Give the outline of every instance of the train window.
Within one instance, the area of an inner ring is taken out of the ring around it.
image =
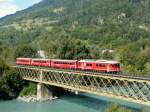
[[[29,62],[31,60],[20,60],[23,62]]]
[[[86,66],[92,66],[92,64],[86,64]]]
[[[62,64],[73,65],[73,63],[65,62],[53,62],[56,64]],[[46,63],[46,62],[45,61],[45,63]]]
[[[112,67],[115,65],[111,64],[109,65]]]
[[[120,64],[117,64],[118,67],[120,67]]]
[[[44,63],[44,61],[40,61],[40,63]]]
[[[101,67],[105,67],[107,65],[101,64],[96,64],[96,66]]]
[[[119,67],[119,64],[113,64],[115,65],[110,65],[113,67]]]
[[[96,64],[96,66],[103,66],[100,64]]]
[[[115,64],[116,67],[119,67],[119,64]]]
[[[38,62],[37,63],[41,61],[35,60],[34,61],[34,62]]]

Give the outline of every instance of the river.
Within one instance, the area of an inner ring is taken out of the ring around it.
[[[21,101],[17,100],[7,101],[1,101],[0,104],[0,112],[105,112],[106,109],[110,103],[108,102],[113,101],[113,100],[102,97],[87,94],[77,95],[71,94],[73,95],[65,95],[61,97],[60,98],[53,101],[42,102],[34,103],[28,103]],[[133,112],[140,112],[139,109],[144,108],[146,108],[139,105],[126,102],[118,101],[115,103],[118,103],[127,108],[129,108],[133,110]],[[108,101],[104,101],[104,99],[106,100]]]

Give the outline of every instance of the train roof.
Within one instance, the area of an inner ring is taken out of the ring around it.
[[[107,63],[114,64],[118,64],[119,62],[118,61],[110,60],[96,60],[96,62],[103,63]]]
[[[119,62],[118,61],[108,60],[100,60],[88,59],[84,59],[86,60],[81,60],[78,62],[85,62],[98,63],[102,63],[106,64],[104,63],[109,64],[107,63],[112,64],[118,64]]]
[[[51,59],[51,61],[55,61],[68,62],[75,62],[79,60],[69,60],[57,59]]]
[[[15,58],[17,59],[28,60],[33,59],[31,58]]]
[[[83,60],[79,60],[82,61],[95,61],[95,59],[81,59]]]
[[[31,60],[50,60],[50,59],[38,58],[34,58]]]

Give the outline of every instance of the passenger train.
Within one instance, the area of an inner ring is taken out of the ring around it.
[[[116,61],[104,60],[71,60],[55,59],[45,59],[29,58],[17,58],[16,60],[16,64],[19,65],[25,65],[32,66],[45,67],[61,69],[70,69],[79,70],[92,71],[101,72],[112,73],[116,73],[121,71],[120,63]]]

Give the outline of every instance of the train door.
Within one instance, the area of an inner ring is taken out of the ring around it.
[[[110,64],[106,64],[107,68],[107,72],[110,72]]]

